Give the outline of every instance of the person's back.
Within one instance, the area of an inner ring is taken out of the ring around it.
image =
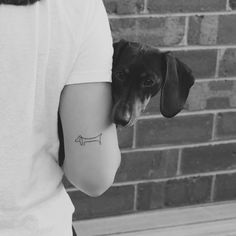
[[[18,6],[11,4],[0,4],[0,143],[0,236],[72,236],[71,224],[74,207],[62,184],[63,171],[58,164],[58,153],[59,143],[57,129],[57,117],[61,94],[65,85],[74,86],[73,84],[96,82],[111,82],[112,46],[112,41],[102,0],[40,0],[31,5],[25,6]],[[96,52],[93,59],[88,52],[93,45],[91,39],[100,26],[98,38],[100,48]],[[62,105],[62,125],[66,126],[65,110]],[[71,172],[67,169],[66,175]],[[118,168],[117,164],[113,172]]]

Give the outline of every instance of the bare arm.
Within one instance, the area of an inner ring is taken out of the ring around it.
[[[100,82],[98,83],[89,83],[68,85],[64,87],[61,97],[59,111],[61,119],[64,137],[65,153],[65,160],[62,168],[69,181],[82,191],[91,196],[99,196],[109,188],[114,181],[115,175],[120,164],[121,158],[117,137],[116,126],[111,120],[112,99],[111,94],[111,83],[105,82]]]

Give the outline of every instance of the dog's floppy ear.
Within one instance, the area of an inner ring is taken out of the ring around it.
[[[169,118],[173,117],[181,111],[186,101],[191,87],[194,83],[194,78],[191,71],[188,66],[173,56],[172,52],[167,52],[163,54],[165,62],[163,77],[163,81],[161,91],[160,106],[160,110],[163,116]]]

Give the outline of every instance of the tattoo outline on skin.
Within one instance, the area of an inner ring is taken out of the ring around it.
[[[86,138],[81,135],[78,136],[75,140],[75,142],[79,142],[81,146],[85,146],[86,143],[97,142],[101,145],[102,143],[101,144],[101,139],[102,133],[100,133],[100,134],[94,137],[88,138]]]

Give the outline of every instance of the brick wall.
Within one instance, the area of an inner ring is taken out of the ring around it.
[[[76,220],[131,213],[156,209],[206,203],[236,199],[236,23],[236,0],[111,0],[104,0],[109,17],[114,40],[122,38],[150,44],[164,50],[171,50],[182,60],[191,67],[197,80],[190,94],[185,110],[174,119],[164,119],[159,112],[159,97],[157,96],[151,101],[143,115],[132,128],[118,129],[119,144],[122,152],[122,162],[117,174],[114,185],[105,193],[97,198],[91,198],[73,188],[69,183],[65,181],[68,192],[76,207],[76,211],[72,219]]]

